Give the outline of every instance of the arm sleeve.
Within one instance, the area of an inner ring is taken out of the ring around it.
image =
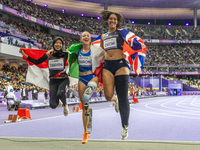
[[[48,58],[48,57],[45,53],[43,56],[38,59],[37,60],[32,58],[31,58],[29,55],[27,59],[31,62],[35,64],[36,65],[37,65],[47,60]]]

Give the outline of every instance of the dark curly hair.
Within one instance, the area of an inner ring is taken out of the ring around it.
[[[104,24],[107,25],[108,25],[107,21],[111,14],[115,14],[117,17],[118,22],[117,27],[118,28],[120,28],[123,22],[123,18],[124,19],[121,14],[114,12],[105,10],[101,10],[103,11],[100,11],[102,21],[104,21]]]

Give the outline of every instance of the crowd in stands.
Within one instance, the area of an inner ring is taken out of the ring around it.
[[[36,29],[33,27],[31,28],[24,25],[24,24],[11,21],[5,20],[5,23],[9,25],[13,28],[19,31],[20,32],[24,35],[30,38],[30,40],[34,40],[37,41],[37,42],[42,44],[42,49],[50,50],[52,47],[53,40],[54,36],[50,34],[46,34],[48,33],[38,31],[38,29]],[[67,47],[68,47],[72,44],[76,42],[77,42],[79,41],[69,38],[64,38],[64,39],[66,46]],[[32,46],[33,45],[29,43],[28,47],[25,48],[31,48]],[[11,41],[8,43],[11,44]],[[21,46],[24,47],[24,45]]]
[[[183,45],[185,46],[175,45],[157,45],[155,46],[148,46],[147,54],[146,58],[145,65],[149,66],[165,64],[176,65],[192,65],[199,64],[200,60],[200,47],[198,46],[191,46]]]
[[[25,84],[28,91],[29,92],[31,92],[33,87],[33,84],[31,84],[25,81],[26,77],[27,69],[22,67],[20,67],[16,68],[15,66],[3,65],[1,69],[0,70],[0,92],[4,92],[6,88],[7,82],[10,81],[10,84],[13,88],[15,93],[16,92],[21,92],[21,88],[22,89],[24,84]],[[152,92],[145,88],[142,88],[138,86],[133,83],[129,83],[129,96],[131,95],[133,87],[135,90],[136,96],[144,95],[145,91],[147,93]],[[73,95],[73,90],[78,90],[78,86],[76,85],[74,85],[67,89],[67,93],[66,94],[67,98],[74,98],[78,95]],[[99,94],[98,94],[101,98],[103,95],[103,87],[102,87],[99,85],[96,90]],[[37,88],[39,92],[44,92],[45,90],[45,89],[38,87]]]
[[[37,5],[31,2],[23,0],[0,0],[0,3],[4,5],[14,9],[20,12],[27,14],[56,25],[69,29],[76,31],[82,31],[87,30],[93,34],[101,34],[106,32],[107,30],[101,21],[96,19],[92,19],[87,17],[83,17],[71,15]],[[127,24],[127,23],[122,26],[132,31],[137,35],[144,39],[170,39],[185,40],[198,39],[198,34],[199,28],[188,27],[178,26],[171,26],[157,25],[159,26],[151,25],[147,25]],[[200,61],[197,57],[194,60],[194,56],[200,56],[200,52],[197,50],[193,50],[193,53],[185,47],[178,46],[174,45],[169,46],[161,46],[153,47],[155,46],[148,47],[149,58],[146,64],[154,65],[154,63],[171,64],[175,64],[179,63],[184,64],[193,64]],[[10,20],[4,20],[6,24],[10,25],[13,28],[17,30],[26,36],[30,38],[30,40],[34,40],[42,44],[41,48],[49,50],[52,46],[53,36],[44,32],[41,32],[37,29],[33,27],[28,27],[21,23],[17,23]],[[64,38],[65,43],[67,48],[72,44],[79,41],[69,38]],[[165,54],[160,57],[154,54],[161,51]],[[14,44],[18,46],[17,42],[16,40]],[[173,53],[171,49],[176,49]],[[25,45],[18,45],[23,47]],[[155,63],[152,59],[156,60]],[[154,51],[153,55],[151,51]]]
[[[14,9],[20,12],[34,17],[52,24],[54,25],[61,26],[61,27],[75,31],[79,31],[81,32],[85,30],[89,31],[90,33],[99,35],[106,32],[107,30],[106,26],[99,20],[92,17],[84,17],[72,15],[47,8],[25,0],[0,0],[0,3],[6,6]],[[142,38],[147,39],[163,39],[184,40],[192,40],[200,38],[198,35],[199,29],[198,27],[196,28],[185,26],[178,26],[156,25],[138,25],[133,24],[129,23],[125,23],[124,22],[123,27],[128,29],[130,30]]]

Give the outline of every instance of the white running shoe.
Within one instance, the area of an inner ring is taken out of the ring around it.
[[[119,110],[118,98],[115,102],[115,110],[118,114]]]
[[[65,117],[66,116],[70,113],[69,112],[68,105],[66,104],[67,105],[63,106],[64,108],[63,112]]]
[[[126,140],[126,139],[128,136],[128,126],[124,125],[124,128],[122,128],[121,138],[122,140]]]

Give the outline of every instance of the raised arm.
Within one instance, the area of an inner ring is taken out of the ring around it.
[[[36,60],[37,59],[32,58],[23,52],[25,51],[21,49],[20,48],[19,53],[20,53],[31,62],[35,64],[36,65],[40,64],[48,59],[48,57],[50,54],[50,52],[49,51],[43,55],[43,56]]]

